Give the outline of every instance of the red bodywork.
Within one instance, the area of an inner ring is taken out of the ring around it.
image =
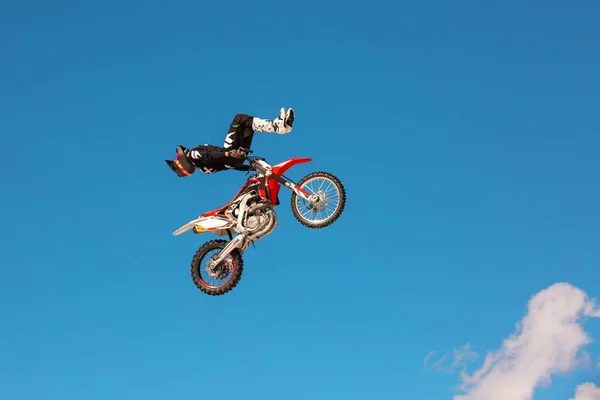
[[[312,158],[291,158],[272,167],[273,173],[281,177],[288,169],[297,164],[304,163],[312,161]],[[281,184],[274,179],[267,179],[267,183],[270,197],[274,202],[276,200],[280,189]]]
[[[258,183],[260,189],[258,190],[259,194],[263,200],[267,200],[267,194],[264,190],[268,191],[268,196],[274,204],[277,200],[281,184],[274,179],[267,177],[248,179],[245,183],[231,200],[223,206],[214,210],[202,214],[201,217],[205,217],[220,214],[237,198],[241,195],[248,186],[254,184]],[[300,163],[304,163],[312,161],[312,158],[291,158],[272,167],[272,173],[280,177],[290,168],[295,165]],[[264,182],[264,189],[262,189],[262,185]]]

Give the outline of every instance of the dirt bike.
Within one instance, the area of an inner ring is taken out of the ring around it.
[[[264,158],[247,155],[254,151],[244,149],[244,170],[253,172],[235,196],[222,207],[205,213],[176,230],[172,235],[177,236],[189,230],[196,234],[211,233],[222,237],[227,236],[229,240],[219,239],[212,240],[202,245],[193,256],[191,264],[191,273],[192,279],[198,289],[208,295],[222,295],[232,290],[240,281],[243,270],[243,254],[249,246],[271,234],[278,224],[278,218],[274,208],[280,204],[279,195],[281,185],[292,191],[291,206],[293,214],[300,223],[308,228],[317,229],[329,226],[339,218],[345,208],[346,194],[344,186],[337,177],[327,172],[314,172],[304,176],[297,184],[283,174],[294,165],[310,162],[313,158],[291,158],[272,166]],[[333,203],[333,211],[327,211]],[[210,252],[215,253],[209,257]],[[332,189],[331,193],[326,189]]]

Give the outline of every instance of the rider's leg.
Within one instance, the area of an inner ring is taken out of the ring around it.
[[[286,113],[285,109],[281,108],[279,116],[273,120],[254,117],[252,121],[252,129],[255,131],[270,133],[285,134],[291,132],[293,123],[295,118],[294,110],[290,108]]]
[[[289,109],[287,112],[282,108],[278,117],[272,120],[268,119],[263,119],[245,114],[238,114],[233,118],[226,136],[223,147],[227,150],[233,150],[242,147],[250,150],[254,133],[259,132],[286,134],[291,131],[295,116],[293,109]]]
[[[225,150],[233,150],[241,147],[250,148],[254,133],[252,126],[252,116],[245,114],[237,114],[235,116],[230,124],[223,146]]]

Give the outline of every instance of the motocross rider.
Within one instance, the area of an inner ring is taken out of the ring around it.
[[[242,169],[243,160],[246,155],[242,149],[250,149],[254,133],[259,132],[285,134],[291,132],[295,116],[295,111],[291,107],[286,111],[283,107],[276,119],[264,119],[246,114],[237,114],[233,119],[226,135],[223,147],[207,144],[202,144],[190,149],[180,145],[176,150],[176,157],[172,160],[164,160],[177,176],[184,177],[192,175],[197,169],[206,174],[211,174],[229,169]]]

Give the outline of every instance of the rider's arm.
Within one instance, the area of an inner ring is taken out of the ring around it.
[[[209,152],[209,157],[210,161],[216,164],[221,164],[231,166],[235,168],[240,166],[243,162],[243,155],[236,150],[230,150],[228,151],[223,148],[218,148],[215,146],[211,146]]]

